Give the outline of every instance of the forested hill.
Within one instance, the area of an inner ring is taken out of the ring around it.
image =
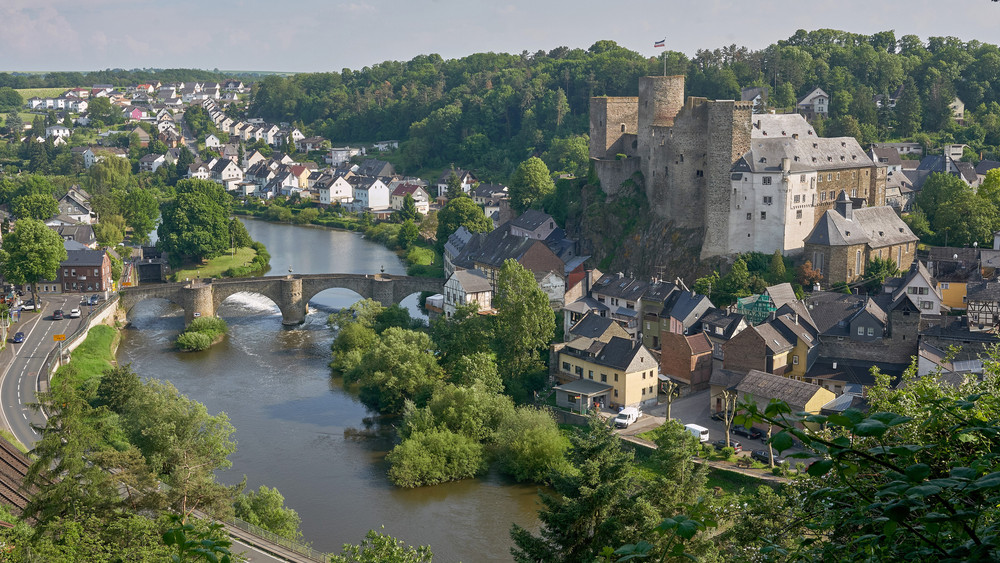
[[[447,61],[436,55],[421,55],[407,62],[389,61],[359,70],[265,78],[258,84],[249,114],[271,120],[300,122],[310,132],[340,142],[387,139],[405,140],[401,165],[408,171],[454,164],[475,169],[488,178],[505,180],[515,165],[532,154],[541,154],[557,145],[546,161],[554,171],[577,167],[586,143],[572,137],[587,134],[589,97],[596,95],[635,96],[639,76],[663,74],[663,59],[649,58],[609,41],[599,41],[586,50],[560,47],[548,52],[512,54],[481,53]],[[964,142],[978,151],[996,152],[1000,141],[1000,49],[993,45],[953,38],[931,38],[926,42],[910,34],[897,39],[892,30],[869,36],[833,30],[799,31],[794,36],[758,51],[735,46],[699,51],[692,60],[678,52],[665,52],[667,74],[686,74],[688,94],[717,99],[739,99],[741,87],[769,85],[772,89],[770,107],[790,108],[816,85],[832,95],[831,120],[816,127],[827,134],[856,135],[862,143],[929,133],[931,142]],[[892,94],[902,85],[905,91],[895,114],[877,109],[874,96]],[[951,120],[948,105],[956,95],[965,102],[967,127],[959,127]]]

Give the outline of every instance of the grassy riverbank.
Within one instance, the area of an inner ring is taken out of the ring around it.
[[[119,332],[115,329],[104,324],[91,327],[85,340],[72,352],[70,362],[60,367],[52,377],[53,381],[59,378],[67,377],[71,379],[74,387],[81,388],[92,385],[96,386],[106,369],[113,366],[115,361],[114,353],[119,340]]]
[[[200,266],[190,266],[175,271],[173,275],[173,281],[182,281],[186,279],[222,277],[223,272],[235,267],[242,267],[250,263],[257,256],[257,252],[254,248],[243,247],[236,250],[235,255],[230,253],[204,261]]]

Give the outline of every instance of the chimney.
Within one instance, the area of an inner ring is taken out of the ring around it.
[[[835,360],[832,364],[832,368],[835,370],[837,369],[837,365],[838,365],[836,361]]]
[[[846,190],[842,190],[835,203],[835,209],[841,216],[848,220],[853,220],[853,204],[847,194]]]
[[[791,160],[787,157],[783,157],[781,161],[781,168],[782,172],[787,174],[790,170],[790,166]]]
[[[798,324],[798,314],[797,312],[793,312],[792,319],[793,317],[793,321],[797,326]]]

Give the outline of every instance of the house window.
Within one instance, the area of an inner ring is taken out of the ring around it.
[[[839,180],[840,180],[840,172],[837,172],[836,175],[836,179]]]
[[[696,170],[696,177],[703,177],[704,175],[703,171],[701,170]]]
[[[820,201],[822,202],[826,201],[826,192],[820,192]]]
[[[760,212],[760,219],[762,220],[766,220],[766,212],[762,212],[764,211]]]
[[[796,210],[796,219],[802,219],[802,210]]]
[[[867,330],[867,335],[870,337],[874,336],[874,328],[872,327],[868,327]]]
[[[933,307],[933,302],[931,301],[921,301],[919,306],[923,309],[932,309]]]
[[[762,179],[762,184],[765,185],[771,185],[771,177],[769,176],[764,176]]]
[[[942,282],[940,285],[940,286],[942,290],[946,290],[950,288],[950,286],[948,282]]]
[[[859,326],[857,329],[857,335],[860,336],[864,336],[865,331],[864,328],[865,327]]]
[[[854,188],[851,193],[851,197],[857,197],[857,190],[858,189]]]
[[[607,382],[607,374],[601,373],[601,382]]]
[[[856,250],[856,263],[855,270],[860,273],[862,271],[861,252],[859,249],[857,252]]]
[[[563,370],[568,372],[571,371],[571,368],[569,363],[564,361],[563,363],[562,361],[562,368]]]
[[[832,190],[829,193],[829,199],[831,200],[835,200],[836,198],[836,192]]]
[[[772,205],[773,201],[773,197],[771,196],[764,196],[763,199],[763,203],[766,205]]]
[[[614,391],[614,397],[616,397],[616,399],[619,395],[618,391],[616,388]]]
[[[747,213],[746,216],[746,220],[752,220],[752,213]]]
[[[799,356],[797,355],[793,355],[792,359],[793,361],[793,365],[798,365],[799,363]]]
[[[626,124],[622,123],[621,126],[621,132],[623,132],[623,134],[626,130]]]
[[[614,375],[614,381],[617,382],[618,382],[619,378],[619,376],[616,372]]]
[[[594,379],[593,374],[594,374],[593,370],[588,370],[588,378],[592,380]]]
[[[644,386],[641,391],[641,393],[643,396],[646,395],[646,389]]]
[[[832,173],[828,173],[827,176],[827,181],[832,181]]]
[[[77,270],[73,269],[71,271],[71,276],[76,276],[76,271]]]
[[[822,174],[818,174],[817,177],[817,182],[823,182],[823,178]]]
[[[574,366],[574,370],[575,374],[581,377],[582,377],[583,373],[583,370],[581,366]]]

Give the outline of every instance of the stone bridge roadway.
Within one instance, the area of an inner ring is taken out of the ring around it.
[[[309,274],[247,278],[215,279],[165,284],[151,284],[121,289],[119,305],[127,314],[135,304],[145,299],[154,298],[166,299],[184,309],[186,325],[199,316],[215,316],[215,312],[225,299],[234,294],[243,292],[256,293],[270,298],[280,308],[285,326],[304,323],[307,304],[312,297],[324,290],[334,288],[350,289],[365,298],[371,298],[387,306],[398,303],[412,293],[425,291],[442,293],[445,280],[437,278],[425,278],[379,274]]]

